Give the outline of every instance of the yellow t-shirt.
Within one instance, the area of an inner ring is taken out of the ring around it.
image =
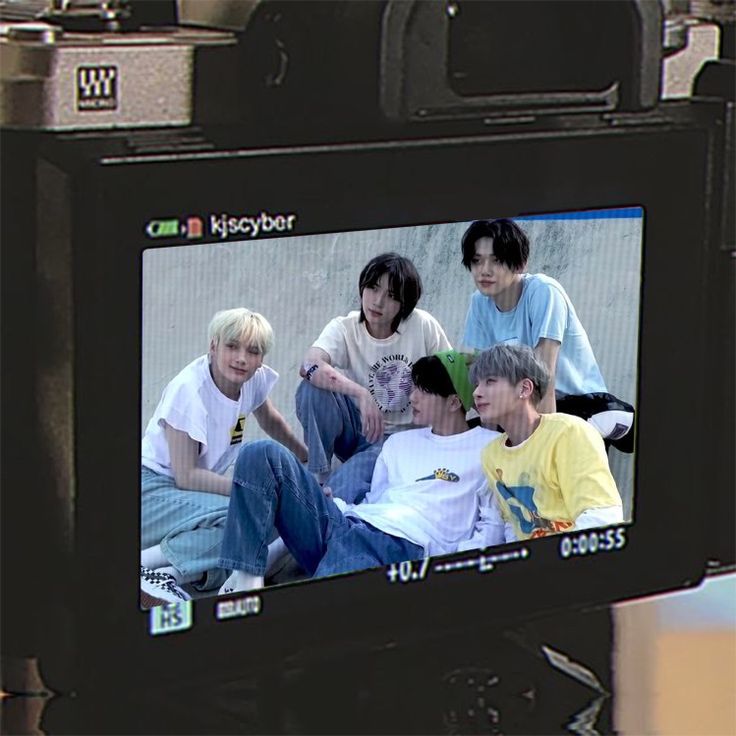
[[[527,440],[518,446],[506,446],[507,434],[502,434],[483,449],[481,457],[484,471],[497,497],[504,521],[510,522],[519,540],[539,537],[563,531],[573,526],[578,517],[584,510],[621,505],[621,499],[610,471],[603,441],[599,433],[585,421],[575,416],[558,413],[542,415],[537,428]]]

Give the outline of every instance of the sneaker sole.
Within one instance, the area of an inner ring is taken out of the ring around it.
[[[143,610],[148,610],[148,609],[164,605],[170,604],[170,601],[164,600],[153,596],[144,591],[141,591],[140,596],[140,608]]]

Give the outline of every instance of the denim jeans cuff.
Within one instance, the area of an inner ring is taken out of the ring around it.
[[[206,573],[203,581],[192,583],[192,587],[199,592],[207,592],[219,589],[225,581],[228,576],[227,572],[223,569],[218,569],[214,570],[210,570]]]
[[[263,577],[265,574],[265,566],[259,566],[256,564],[245,563],[241,561],[228,558],[220,558],[218,562],[218,567],[228,570],[240,570],[249,574]]]
[[[310,473],[315,474],[319,474],[331,472],[332,468],[331,464],[327,464],[320,466],[316,468],[311,467],[308,462],[307,469]]]
[[[179,571],[183,575],[188,575],[190,572],[190,568],[181,559],[171,548],[168,542],[168,539],[165,538],[160,541],[160,546],[162,553],[172,567]]]

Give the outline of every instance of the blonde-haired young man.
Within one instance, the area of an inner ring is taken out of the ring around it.
[[[294,453],[300,461],[307,461],[307,450],[268,397],[279,375],[262,361],[274,341],[272,327],[263,316],[246,308],[223,310],[214,315],[209,327],[209,350],[182,369],[166,387],[145,431],[142,442],[141,495],[141,602],[144,607],[190,598],[181,586],[188,582],[201,592],[219,588],[225,577],[217,566],[232,482],[226,471],[234,463],[241,448],[246,417],[252,413],[263,430]]]

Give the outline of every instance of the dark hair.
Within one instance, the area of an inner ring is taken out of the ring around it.
[[[412,381],[415,386],[424,392],[440,396],[445,398],[457,393],[451,379],[440,358],[434,355],[419,358],[413,365],[411,371]]]
[[[545,363],[536,355],[531,347],[524,345],[497,344],[492,347],[478,354],[470,368],[470,382],[475,387],[483,380],[490,377],[506,379],[514,386],[525,378],[530,380],[533,385],[532,402],[535,406],[539,403],[546,392],[550,381],[550,373]]]
[[[392,330],[396,331],[401,321],[409,316],[414,309],[422,294],[422,284],[421,279],[412,261],[395,253],[383,253],[370,260],[363,269],[359,278],[359,293],[362,299],[364,289],[376,285],[384,274],[388,274],[388,282],[395,299],[399,301],[401,305],[400,310],[391,325]],[[360,314],[360,322],[366,321],[361,303]]]
[[[495,220],[481,220],[473,222],[463,235],[461,243],[462,249],[462,262],[466,269],[470,270],[473,257],[477,254],[475,250],[476,242],[483,237],[493,238],[493,254],[499,262],[512,269],[522,269],[527,263],[529,256],[529,241],[523,230],[514,222],[508,219],[497,219]]]

